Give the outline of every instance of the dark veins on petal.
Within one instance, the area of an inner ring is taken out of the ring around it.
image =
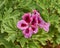
[[[33,17],[32,25],[34,25],[36,23],[36,19],[34,18]]]
[[[25,32],[28,33],[29,33],[29,28],[27,28]]]
[[[40,20],[38,16],[38,23],[42,23],[41,22]]]
[[[31,17],[27,16],[26,15],[25,20],[27,23],[30,23],[30,18]]]
[[[23,27],[27,26],[27,25],[22,23],[21,26]]]
[[[36,14],[36,12],[33,13]]]
[[[33,32],[35,29],[33,26],[32,28]]]

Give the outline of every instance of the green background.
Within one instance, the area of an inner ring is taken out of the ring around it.
[[[58,44],[60,44],[60,21],[59,23],[60,19],[60,0],[0,0],[0,48],[39,48],[43,47],[40,45],[44,45],[43,46],[46,45],[46,41],[51,41],[49,42],[53,43],[53,47]],[[43,30],[44,29],[39,29],[38,33],[34,35],[30,38],[28,39],[24,38],[23,33],[22,35],[22,31],[17,28],[16,25],[19,19],[20,20],[21,20],[21,16],[25,13],[29,12],[33,12],[31,11],[34,10],[35,8],[38,12],[39,10],[39,14],[40,13],[42,18],[47,22],[50,22],[50,29],[48,33]]]

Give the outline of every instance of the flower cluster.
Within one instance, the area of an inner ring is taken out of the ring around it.
[[[18,21],[17,26],[18,29],[21,29],[23,34],[25,38],[29,38],[33,35],[31,34],[36,34],[38,31],[38,25],[41,29],[42,27],[47,33],[49,30],[50,23],[46,23],[41,17],[38,11],[37,10],[33,10],[32,13],[26,13],[22,16],[22,20]]]

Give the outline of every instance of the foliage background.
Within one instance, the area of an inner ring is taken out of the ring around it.
[[[0,0],[0,48],[41,48],[41,45],[46,45],[46,41],[48,41],[48,40],[52,43],[53,43],[54,46],[53,47],[57,44],[60,44],[60,21],[59,23],[60,19],[60,0]],[[18,20],[20,20],[22,15],[27,12],[30,12],[35,9],[38,10],[41,15],[41,16],[46,22],[50,22],[51,26],[50,24],[50,31],[48,33],[43,30],[44,29],[39,29],[38,33],[35,35],[34,35],[29,39],[24,38],[23,34],[22,34],[21,30],[19,30],[16,26]]]

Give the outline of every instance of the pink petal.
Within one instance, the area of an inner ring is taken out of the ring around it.
[[[46,31],[48,32],[49,30],[50,23],[47,23],[41,18],[38,19],[38,24],[40,27],[41,28],[42,28]]]
[[[37,26],[38,22],[37,20],[37,16],[32,14],[32,18],[31,25],[36,26]]]
[[[38,23],[39,24],[40,24],[45,21],[40,17],[39,16],[37,17]]]
[[[30,23],[31,19],[31,14],[29,13],[25,13],[22,17],[22,19],[26,21],[28,23]]]
[[[38,31],[38,27],[37,26],[33,26],[31,27],[34,34],[36,34]]]
[[[49,31],[50,23],[45,23],[44,22],[43,29],[48,32]]]
[[[17,27],[18,28],[22,30],[26,29],[27,27],[28,29],[28,25],[24,20],[20,20],[19,22],[18,20]]]
[[[33,10],[33,14],[37,16],[40,16],[40,14],[37,10]]]
[[[30,38],[31,37],[33,33],[31,28],[27,28],[26,30],[23,30],[24,37],[26,38]]]

